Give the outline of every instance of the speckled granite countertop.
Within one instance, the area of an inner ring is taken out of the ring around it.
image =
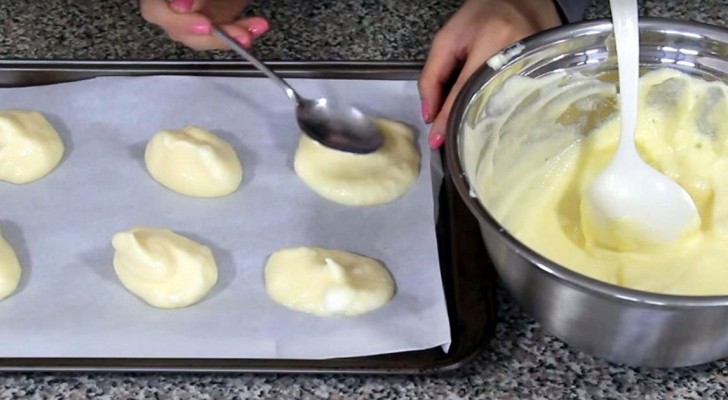
[[[670,370],[619,367],[577,351],[545,332],[515,304],[510,296],[499,291],[499,322],[494,338],[483,355],[462,370],[442,376],[320,376],[211,374],[199,375],[163,374],[29,374],[9,373],[0,375],[0,398],[179,398],[183,399],[260,398],[375,398],[379,399],[478,398],[498,399],[543,398],[728,398],[728,362],[722,361],[699,367]],[[267,60],[424,60],[435,29],[458,7],[459,1],[373,0],[341,1],[261,0],[253,11],[271,18],[273,30],[256,44],[256,54]],[[0,58],[101,59],[231,59],[226,53],[196,53],[171,43],[157,30],[141,21],[130,0],[85,1],[55,0],[23,2],[0,0]],[[643,15],[681,18],[728,26],[728,0],[682,1],[641,1]],[[595,0],[586,18],[608,16],[606,0]]]

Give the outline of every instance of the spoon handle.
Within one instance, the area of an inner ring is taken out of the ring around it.
[[[611,6],[613,26],[618,57],[618,66],[620,105],[621,135],[619,147],[625,149],[630,148],[630,153],[637,154],[634,140],[637,123],[639,72],[639,37],[637,0],[610,0]]]
[[[282,78],[274,72],[262,62],[256,58],[251,54],[231,36],[217,26],[213,26],[212,33],[213,35],[221,40],[233,50],[248,61],[255,67],[280,86],[286,93],[289,98],[297,104],[302,100],[301,96]]]

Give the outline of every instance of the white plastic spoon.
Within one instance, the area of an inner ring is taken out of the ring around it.
[[[609,164],[597,177],[588,190],[586,199],[582,203],[582,217],[591,220],[593,239],[601,245],[624,250],[630,250],[644,245],[665,244],[676,240],[686,233],[699,227],[700,217],[692,199],[686,191],[674,181],[648,165],[640,158],[635,143],[635,133],[637,125],[639,65],[639,44],[637,0],[610,0],[618,63],[620,107],[620,140],[617,150]]]

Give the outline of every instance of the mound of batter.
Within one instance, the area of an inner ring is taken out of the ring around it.
[[[0,300],[4,299],[16,290],[20,281],[21,275],[21,267],[14,251],[11,247],[0,234]]]
[[[217,282],[218,274],[216,263],[211,250],[207,247],[166,229],[152,228],[135,228],[128,231],[117,233],[111,241],[115,251],[113,263],[116,274],[127,289],[151,305],[160,308],[177,308],[189,306],[201,300]]]
[[[302,134],[295,156],[294,167],[297,175],[313,190],[326,199],[342,204],[354,206],[366,206],[386,203],[397,199],[409,190],[419,176],[420,157],[414,139],[414,132],[404,124],[393,121],[380,119],[375,121],[382,131],[384,142],[382,147],[375,152],[368,154],[353,154],[328,148]]]
[[[242,165],[234,149],[226,142],[207,130],[194,126],[187,126],[179,130],[163,130],[154,135],[147,145],[145,153],[145,162],[148,170],[154,179],[164,186],[179,193],[196,197],[221,197],[233,193],[240,185],[243,175]]]
[[[52,171],[60,162],[64,152],[64,145],[58,133],[41,113],[28,110],[7,110],[0,113],[0,180],[6,181],[17,184],[24,184],[40,179]]]
[[[393,278],[384,265],[377,260],[344,251],[307,247],[281,249],[270,256],[265,267],[265,283],[268,294],[275,301],[289,308],[323,317],[336,316],[355,316],[375,310],[386,304],[394,295],[395,287]]]

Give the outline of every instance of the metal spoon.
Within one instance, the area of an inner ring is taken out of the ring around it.
[[[325,98],[313,100],[302,97],[283,79],[275,73],[262,62],[253,56],[234,39],[221,29],[213,26],[212,34],[221,40],[236,52],[280,86],[291,100],[296,103],[296,117],[299,126],[305,134],[327,147],[346,152],[361,154],[371,153],[378,149],[383,143],[382,135],[378,127],[358,109],[351,107],[342,107],[333,105]]]
[[[676,240],[689,231],[699,229],[700,217],[691,196],[674,181],[643,161],[637,151],[634,139],[637,126],[639,65],[639,38],[637,5],[636,0],[610,0],[618,60],[621,134],[617,151],[608,165],[597,177],[588,190],[586,201],[581,204],[588,209],[587,215],[592,221],[597,240],[605,244],[624,249],[632,249],[648,244],[665,244]],[[626,232],[608,232],[610,227],[626,228]]]

